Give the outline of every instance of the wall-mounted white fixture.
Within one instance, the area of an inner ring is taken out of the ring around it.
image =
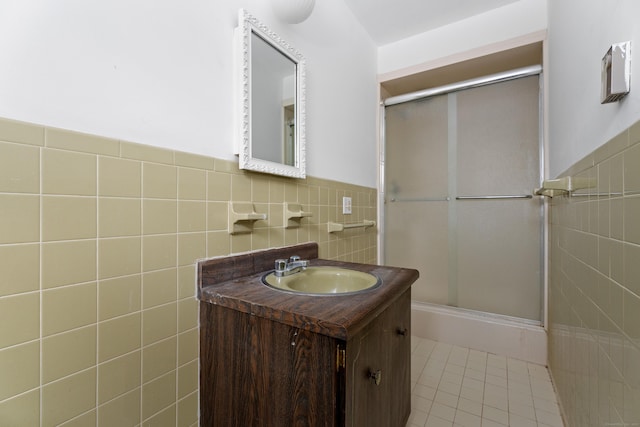
[[[346,230],[344,229],[359,228],[367,228],[375,226],[377,222],[370,220],[363,220],[363,222],[359,223],[344,224],[332,222],[327,222],[328,228],[328,233],[339,232]]]
[[[631,71],[630,64],[631,60],[630,49],[630,41],[613,44],[602,59],[601,82],[601,103],[604,104],[618,101],[628,94],[630,90],[630,75]]]
[[[315,0],[271,0],[272,7],[277,17],[284,22],[291,24],[297,24],[302,22],[308,18],[312,12],[315,4]]]
[[[342,209],[342,213],[345,214],[352,214],[352,201],[351,197],[343,197]]]
[[[228,219],[228,230],[229,234],[239,234],[250,233],[252,232],[255,221],[267,219],[267,214],[256,212],[255,206],[249,202],[229,202]]]
[[[277,35],[263,23],[244,9],[238,11],[238,26],[235,31],[235,43],[236,137],[235,152],[239,157],[239,168],[295,178],[306,178],[306,127],[305,86],[306,62],[303,56],[289,43]]]
[[[550,197],[566,195],[570,194],[578,190],[593,188],[597,186],[597,182],[594,178],[580,177],[575,177],[567,176],[561,178],[548,180],[544,180],[541,188],[535,190],[533,194],[537,195]]]
[[[312,217],[314,213],[307,211],[303,211],[302,204],[289,203],[285,203],[284,214],[284,220],[285,228],[298,228],[301,226],[301,222],[302,218],[308,217]]]

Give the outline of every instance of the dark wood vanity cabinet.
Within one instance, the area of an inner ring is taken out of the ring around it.
[[[406,425],[410,412],[410,287],[353,334],[344,339],[215,304],[201,302],[201,364],[200,385],[202,426],[279,427],[347,426],[352,427],[398,427]]]
[[[355,336],[347,341],[346,364],[346,421],[343,425],[351,427],[380,427],[395,426],[404,427],[410,414],[410,367],[411,363],[410,324],[410,290],[407,290],[388,308]]]

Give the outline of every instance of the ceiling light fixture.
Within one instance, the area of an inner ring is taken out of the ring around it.
[[[284,22],[291,24],[297,24],[302,22],[308,18],[312,12],[315,4],[315,0],[271,0],[272,7],[277,17]]]

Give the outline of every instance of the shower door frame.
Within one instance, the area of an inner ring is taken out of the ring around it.
[[[379,226],[378,241],[378,259],[381,264],[386,264],[385,240],[386,190],[385,186],[386,176],[385,159],[386,151],[386,132],[385,123],[387,106],[433,97],[476,87],[484,86],[534,75],[539,75],[538,105],[539,115],[538,137],[539,141],[539,187],[545,178],[547,161],[545,148],[544,105],[544,73],[541,65],[521,68],[478,78],[392,97],[382,100],[379,105],[379,171],[378,194],[378,222]],[[540,250],[541,268],[541,301],[540,326],[547,330],[548,326],[548,217],[548,201],[544,197],[541,209],[541,246]],[[509,317],[493,313],[487,313],[492,316]],[[520,319],[526,323],[532,322],[526,319]]]

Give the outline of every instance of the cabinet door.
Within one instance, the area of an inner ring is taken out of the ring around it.
[[[201,351],[200,392],[201,425],[209,427],[221,426],[240,427],[333,427],[342,421],[336,397],[339,384],[336,372],[336,339],[211,304],[201,304]]]
[[[411,392],[411,341],[411,318],[410,307],[411,293],[408,289],[388,311],[387,321],[388,320],[385,339],[389,353],[389,377],[393,379],[389,381],[390,393],[389,402],[392,425],[404,426],[411,412],[410,396]]]
[[[410,291],[407,291],[386,310],[370,323],[366,328],[347,343],[347,399],[346,408],[347,427],[384,427],[405,425],[410,412]]]
[[[388,364],[384,342],[383,314],[367,326],[367,328],[347,343],[347,422],[346,427],[375,427],[390,426],[390,414],[386,400],[388,395],[387,388],[388,379],[386,375],[388,371]]]

